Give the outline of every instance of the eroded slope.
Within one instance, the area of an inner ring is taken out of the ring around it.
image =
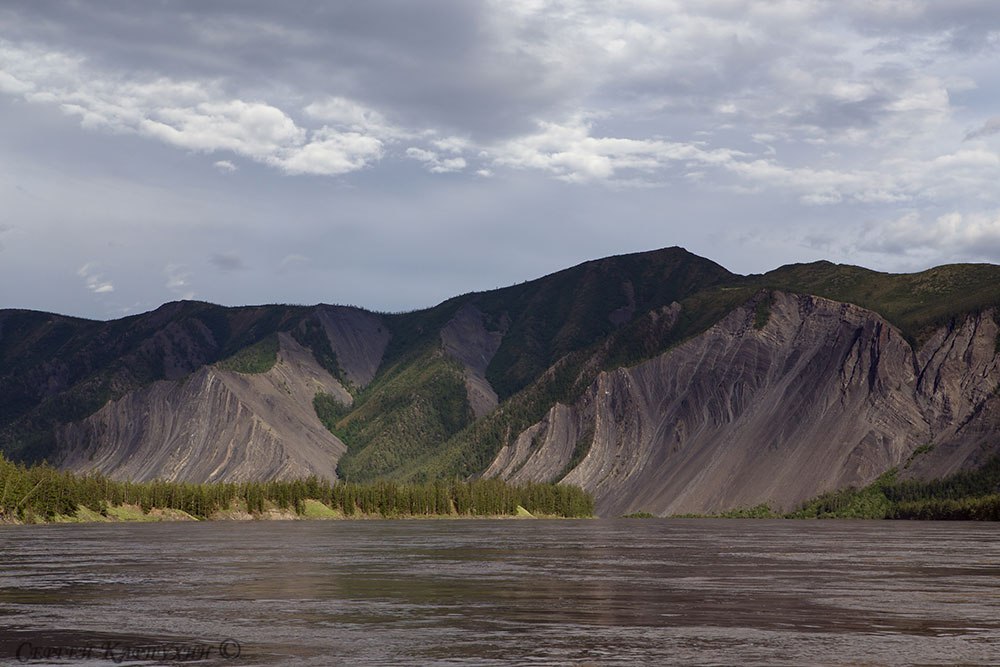
[[[234,481],[296,478],[314,475],[334,480],[337,462],[346,447],[321,424],[311,406],[316,392],[326,392],[348,405],[352,397],[293,337],[281,333],[277,364],[268,372],[250,376],[207,366],[181,381],[160,381],[108,404],[89,418],[63,427],[57,434],[61,453],[60,466],[77,471],[97,470],[114,478],[131,480]]]
[[[996,325],[991,316],[974,316],[963,326],[939,332],[916,355],[900,332],[869,310],[816,297],[775,292],[763,324],[758,301],[737,309],[708,331],[663,355],[632,368],[601,373],[587,392],[571,406],[559,405],[500,452],[486,473],[512,480],[549,480],[561,477],[582,445],[587,454],[563,478],[595,493],[601,513],[611,515],[640,510],[665,514],[710,512],[763,503],[785,510],[822,491],[868,483],[884,471],[905,462],[922,444],[955,439],[959,424],[982,414],[994,387]]]

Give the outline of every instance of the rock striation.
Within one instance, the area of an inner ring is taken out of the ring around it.
[[[483,417],[498,406],[498,396],[486,377],[487,368],[499,348],[503,337],[501,332],[487,330],[482,313],[474,304],[466,303],[458,310],[455,315],[442,329],[440,335],[442,347],[445,355],[461,364],[465,372],[465,379],[468,401],[475,418]]]
[[[316,415],[311,402],[318,391],[328,393],[349,406],[352,396],[288,334],[279,334],[278,361],[267,373],[247,375],[207,365],[181,381],[159,381],[107,404],[87,419],[66,425],[57,432],[62,457],[56,464],[78,472],[97,471],[118,479],[141,481],[160,479],[175,481],[242,481],[299,478],[312,475],[335,480],[336,464],[347,448],[325,428]]]
[[[877,314],[856,306],[807,295],[773,292],[736,309],[708,331],[651,360],[632,367],[603,372],[573,405],[554,405],[543,420],[524,431],[494,459],[485,474],[513,481],[565,480],[594,493],[600,514],[611,516],[640,510],[663,514],[706,513],[765,503],[785,511],[818,494],[851,485],[867,485],[889,468],[906,464],[922,445],[933,445],[928,454],[914,459],[911,473],[936,477],[983,460],[998,425],[995,411],[997,325],[989,314],[974,315],[958,326],[941,329],[915,353],[901,333]],[[765,323],[760,327],[761,299],[771,299]]]

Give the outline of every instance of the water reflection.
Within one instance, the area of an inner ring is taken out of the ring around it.
[[[21,644],[104,641],[210,644],[234,637],[243,648],[237,664],[672,664],[831,664],[994,663],[1000,651],[1000,549],[996,526],[984,524],[744,521],[511,521],[287,522],[3,527],[0,536],[0,662],[12,658]],[[218,654],[197,664],[234,664]]]

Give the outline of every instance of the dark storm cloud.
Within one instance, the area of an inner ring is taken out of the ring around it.
[[[186,78],[223,79],[234,94],[273,94],[285,88],[294,97],[346,96],[370,105],[392,109],[395,123],[434,126],[487,138],[524,130],[538,112],[560,104],[565,91],[555,82],[546,80],[543,66],[521,52],[505,53],[484,6],[467,0],[388,1],[347,3],[279,3],[260,0],[234,2],[212,1],[135,3],[123,0],[94,3],[13,1],[0,10],[10,36],[85,53],[94,66]]]

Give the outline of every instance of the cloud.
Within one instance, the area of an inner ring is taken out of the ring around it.
[[[311,103],[304,108],[304,112],[310,117],[325,123],[329,126],[359,134],[371,136],[383,141],[390,141],[414,136],[414,133],[389,123],[381,113],[357,102],[341,97],[333,96]]]
[[[933,255],[944,253],[956,261],[982,260],[1000,255],[1000,211],[968,213],[953,211],[931,218],[918,211],[910,211],[898,218],[872,226],[860,236],[856,244],[858,250],[896,255]]]
[[[972,256],[977,242],[990,253],[993,213],[1000,209],[998,125],[1000,4],[989,0],[884,2],[880,0],[720,1],[447,0],[310,5],[293,12],[274,2],[205,0],[182,13],[169,3],[148,4],[8,1],[0,9],[0,195],[6,220],[18,222],[17,242],[7,235],[0,284],[16,285],[20,256],[58,255],[66,273],[95,257],[114,262],[116,297],[149,304],[167,279],[174,295],[193,295],[194,277],[177,264],[170,275],[123,267],[162,266],[196,248],[236,247],[255,264],[236,281],[197,282],[200,297],[243,303],[269,298],[290,301],[344,284],[377,291],[374,266],[407,284],[390,298],[394,307],[420,306],[475,285],[491,286],[559,267],[555,253],[524,250],[560,244],[559,261],[680,243],[740,271],[814,257],[816,239],[845,237],[823,247],[851,259],[857,221],[871,221],[864,251],[875,264]],[[524,220],[502,261],[487,256],[514,215]],[[469,257],[466,272],[452,271],[453,289],[434,283],[420,261],[451,270]],[[285,259],[304,249],[315,260],[307,266],[319,287],[306,286],[291,269],[304,263]],[[193,163],[242,174],[208,188]],[[740,234],[750,225],[759,232],[752,248]],[[18,196],[13,184],[22,182],[34,196]],[[106,238],[121,240],[122,248],[106,249]]]
[[[578,115],[563,123],[540,123],[536,133],[515,139],[490,148],[486,151],[495,165],[522,169],[531,168],[550,172],[560,179],[570,182],[583,182],[595,180],[613,180],[622,172],[642,172],[651,173],[675,164],[725,165],[743,154],[727,149],[709,149],[695,142],[670,142],[657,139],[638,139],[615,137],[593,137],[591,124]]]
[[[143,118],[138,125],[139,130],[172,145],[199,151],[229,150],[263,162],[283,151],[291,149],[304,143],[305,131],[297,126],[282,110],[263,103],[250,103],[239,100],[202,102],[196,106],[182,108],[170,107],[149,110],[150,118]]]
[[[267,162],[277,165],[289,174],[308,174],[334,176],[348,173],[359,170],[381,159],[384,153],[384,148],[381,140],[355,132],[339,132],[325,126],[314,132],[310,141],[301,147],[273,156]]]
[[[87,289],[96,294],[107,294],[115,291],[113,283],[104,279],[102,274],[98,272],[99,265],[95,262],[89,262],[77,270],[77,275],[84,279]]]
[[[11,74],[6,72],[0,71],[0,92],[11,94],[20,95],[28,93],[32,91],[34,85],[20,80]]]
[[[4,74],[2,92],[19,94],[32,103],[55,104],[65,113],[79,118],[85,128],[140,134],[179,148],[205,153],[230,152],[293,174],[341,175],[359,170],[382,158],[384,151],[382,140],[402,134],[384,123],[379,114],[342,98],[333,98],[305,107],[308,116],[332,119],[362,130],[340,130],[327,125],[311,129],[301,127],[283,110],[271,104],[230,97],[214,82],[180,81],[163,76],[150,81],[134,81],[90,70],[83,61],[58,53],[0,42],[0,65]],[[218,160],[213,165],[226,172],[236,168],[230,160]]]
[[[221,271],[226,272],[244,271],[248,268],[241,257],[234,251],[219,253],[212,254],[209,260],[211,264]]]
[[[299,254],[288,254],[279,263],[277,268],[278,272],[283,274],[291,271],[295,271],[305,267],[310,263],[309,258]]]
[[[196,294],[191,287],[191,275],[182,264],[168,263],[164,269],[164,273],[166,277],[166,281],[165,285],[166,289],[183,300],[190,300],[194,298]]]
[[[1000,132],[1000,117],[992,117],[977,129],[970,132],[965,136],[965,140],[970,140],[994,135]]]
[[[412,159],[422,162],[427,169],[433,173],[445,173],[461,171],[465,169],[467,165],[466,160],[461,157],[443,158],[436,152],[415,147],[409,147],[406,152],[406,156]]]
[[[325,87],[317,82],[304,94],[293,89],[274,98],[237,94],[223,77],[209,75],[186,61],[187,79],[139,70],[127,74],[72,53],[12,41],[0,43],[0,71],[9,79],[7,91],[38,103],[56,104],[88,127],[134,132],[192,152],[230,152],[294,175],[344,176],[388,159],[413,158],[434,174],[460,171],[481,175],[501,168],[540,170],[566,182],[661,184],[683,178],[686,183],[712,182],[698,165],[706,161],[726,177],[748,179],[736,188],[752,193],[776,184],[760,175],[765,166],[774,173],[794,174],[797,183],[851,179],[855,164],[842,169],[795,165],[783,146],[800,154],[834,144],[862,151],[873,145],[906,144],[911,157],[914,136],[941,153],[934,138],[950,116],[949,90],[965,85],[943,62],[939,72],[914,64],[940,52],[941,46],[925,35],[893,42],[863,29],[866,19],[928,27],[932,10],[923,4],[897,14],[850,3],[840,8],[827,3],[767,6],[743,1],[709,6],[628,0],[603,6],[567,0],[557,3],[493,3],[467,10],[460,2],[432,3],[421,11],[278,15],[261,3],[235,15],[216,5],[206,5],[196,26],[162,15],[177,39],[204,50],[207,42],[228,44],[236,58],[250,58],[249,34],[289,58],[321,57],[329,65]],[[401,69],[391,56],[408,43],[407,21],[435,35],[434,20],[476,29],[477,41],[457,35],[453,44],[410,44],[413,69]],[[802,193],[802,202],[868,201],[874,196],[845,194],[839,185]],[[628,127],[656,118],[683,131],[671,139]],[[249,75],[260,60],[229,62],[229,73]],[[114,25],[100,12],[86,18],[95,31]],[[461,84],[450,96],[437,95],[432,110],[424,95]],[[938,18],[950,24],[968,18],[968,12],[944,13]],[[466,125],[456,132],[453,106],[463,112]],[[747,147],[748,137],[768,137],[775,140]],[[743,127],[747,136],[715,139]],[[303,91],[313,79],[298,71]],[[167,38],[157,32],[144,38],[151,43]],[[503,121],[498,116],[517,115],[517,120]],[[714,135],[711,148],[700,139]]]

